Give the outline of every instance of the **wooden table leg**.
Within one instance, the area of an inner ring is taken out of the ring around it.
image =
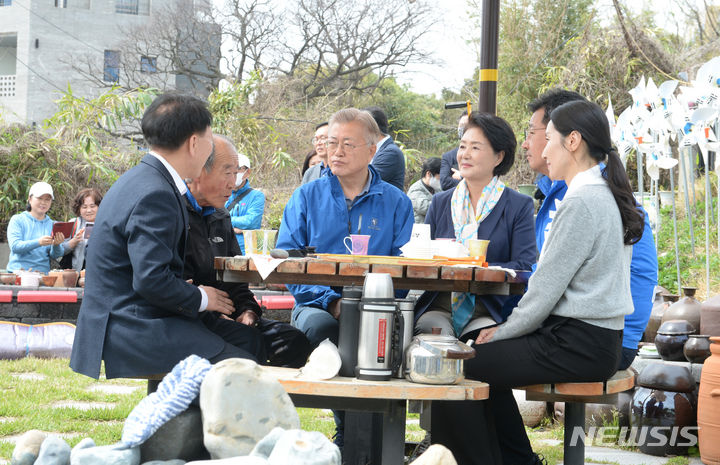
[[[402,400],[390,401],[389,411],[383,413],[382,436],[382,465],[391,465],[402,464],[404,459],[405,439],[406,407],[406,402]]]

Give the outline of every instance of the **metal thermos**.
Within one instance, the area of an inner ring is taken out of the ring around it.
[[[389,380],[392,375],[392,342],[397,308],[394,298],[392,279],[388,273],[368,273],[365,279],[362,296],[359,307],[360,311],[359,339],[357,357],[357,365],[355,372],[357,378],[371,380]]]
[[[405,378],[405,350],[411,342],[413,337],[414,323],[414,312],[415,300],[411,299],[396,299],[396,301],[401,318],[398,319],[398,331],[399,341],[396,342],[397,347],[394,348],[393,356],[399,358],[399,364],[394,360],[394,365],[398,365],[396,370],[393,373],[393,377],[402,379]]]
[[[357,364],[358,346],[359,324],[360,319],[359,306],[362,295],[363,288],[358,286],[343,287],[342,300],[341,298],[340,307],[338,348],[340,355],[342,364],[339,372],[340,376],[351,377],[355,377],[355,368]]]

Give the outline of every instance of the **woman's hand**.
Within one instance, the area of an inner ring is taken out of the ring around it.
[[[493,327],[487,328],[481,330],[475,342],[477,344],[483,344],[491,341],[493,336],[497,330],[497,326]]]
[[[53,247],[61,244],[64,242],[65,238],[64,234],[60,232],[57,232],[53,238],[52,243]]]
[[[84,240],[83,239],[85,228],[83,228],[78,231],[74,237],[69,240],[67,244],[69,248],[74,249],[80,241]]]
[[[49,236],[42,236],[38,239],[38,243],[42,246],[48,246],[53,244],[53,237],[48,235]]]

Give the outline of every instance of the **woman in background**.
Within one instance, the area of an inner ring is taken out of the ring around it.
[[[61,262],[62,268],[72,268],[79,271],[85,268],[85,251],[89,237],[90,231],[85,232],[89,223],[94,223],[98,208],[102,200],[102,196],[98,190],[94,188],[85,188],[78,192],[74,198],[72,208],[77,217],[69,221],[74,221],[73,232],[72,237],[66,240],[63,244],[65,248],[65,256]]]
[[[46,273],[50,271],[50,259],[57,259],[63,255],[64,249],[62,245],[65,238],[62,233],[52,234],[53,221],[47,214],[54,199],[53,189],[47,182],[37,182],[30,187],[26,211],[15,215],[10,220],[7,230],[7,235],[10,251],[9,261],[6,268],[12,272],[20,270],[31,270]]]

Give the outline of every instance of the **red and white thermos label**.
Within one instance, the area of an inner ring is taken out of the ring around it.
[[[377,339],[378,343],[377,352],[377,363],[384,363],[386,354],[386,339],[387,319],[378,319],[378,335]]]

